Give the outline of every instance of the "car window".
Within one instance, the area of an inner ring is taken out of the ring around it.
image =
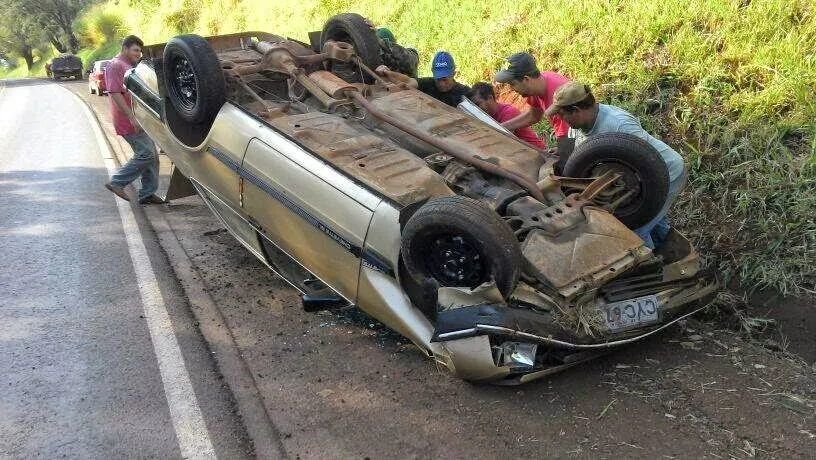
[[[510,134],[510,132],[490,116],[479,108],[479,107],[467,98],[463,97],[461,103],[457,107],[458,109],[475,118],[483,122],[504,133]]]

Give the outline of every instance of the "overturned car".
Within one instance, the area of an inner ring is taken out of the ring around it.
[[[198,193],[227,229],[253,254],[303,293],[305,308],[322,308],[333,303],[354,304],[407,338],[458,376],[468,380],[510,384],[528,381],[576,364],[655,333],[707,306],[717,291],[717,280],[701,268],[699,256],[686,238],[673,230],[663,248],[653,253],[631,230],[651,219],[663,207],[669,176],[654,149],[639,139],[619,134],[599,136],[575,148],[560,177],[551,174],[556,158],[531,147],[491,124],[465,99],[459,111],[408,87],[385,80],[372,71],[384,60],[382,45],[361,16],[345,13],[329,19],[322,32],[310,34],[310,44],[265,33],[251,32],[211,37],[183,35],[144,49],[146,59],[125,77],[137,120],[175,163],[168,199]]]

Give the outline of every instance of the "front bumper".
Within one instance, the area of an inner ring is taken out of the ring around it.
[[[599,293],[599,308],[608,301],[630,292],[642,293],[646,289],[659,298],[659,314],[657,320],[645,326],[619,332],[597,332],[591,335],[574,330],[566,330],[548,313],[509,306],[503,303],[491,302],[440,311],[437,318],[437,325],[432,341],[441,343],[448,352],[443,361],[457,376],[469,380],[503,383],[521,383],[553,373],[609,351],[614,348],[638,341],[657,333],[705,308],[716,296],[718,288],[717,277],[712,273],[699,275],[691,279],[669,283],[653,283],[648,280],[628,285],[623,288]],[[525,369],[514,368],[497,364],[493,352],[496,343],[504,340],[538,344],[538,354],[547,353],[547,360]]]

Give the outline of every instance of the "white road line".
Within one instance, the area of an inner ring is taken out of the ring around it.
[[[117,205],[136,276],[147,322],[159,368],[170,413],[183,458],[217,458],[199,406],[166,308],[134,215],[129,203],[112,195]],[[112,153],[96,120],[85,103],[79,100],[93,130],[105,165],[110,175],[116,173],[116,166]],[[78,99],[77,95],[66,89]]]

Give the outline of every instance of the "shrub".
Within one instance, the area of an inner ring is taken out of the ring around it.
[[[107,43],[113,42],[126,35],[126,30],[125,21],[122,15],[116,11],[115,5],[101,4],[92,7],[75,21],[73,28],[80,42],[83,47],[96,47],[103,46]]]

